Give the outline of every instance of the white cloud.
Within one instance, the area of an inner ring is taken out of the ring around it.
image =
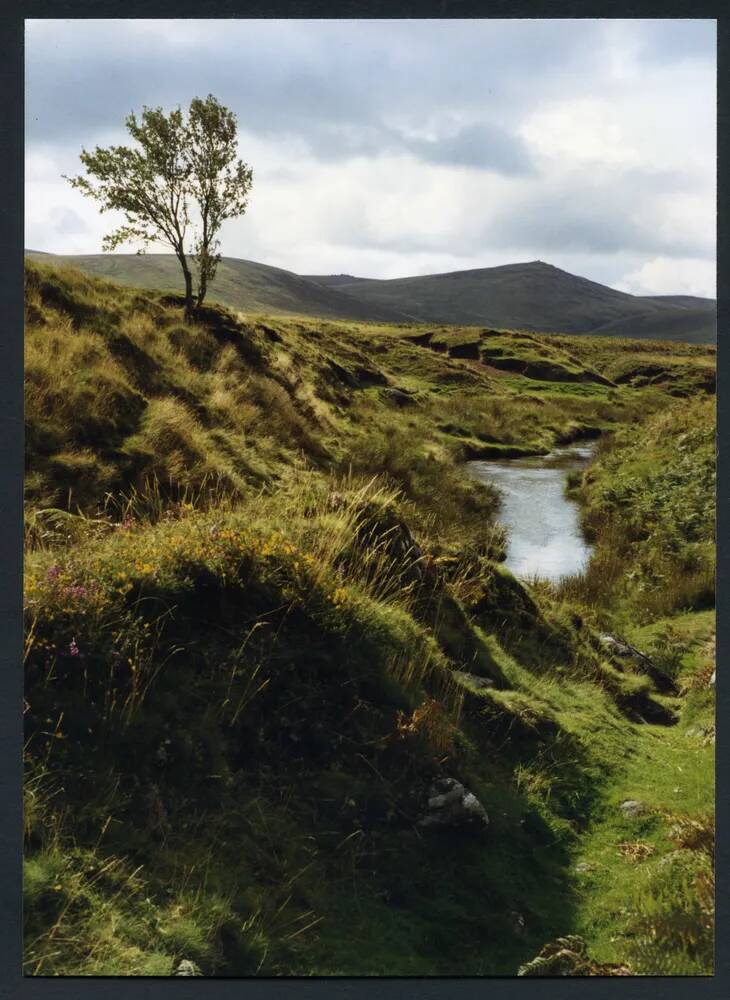
[[[642,164],[642,157],[630,140],[621,108],[609,100],[584,97],[555,103],[539,110],[528,117],[520,128],[520,134],[535,150],[549,161],[551,166],[569,164],[573,168],[597,163],[603,166],[633,167]]]
[[[638,295],[660,295],[681,294],[705,297],[714,297],[716,278],[714,262],[708,260],[656,257],[646,262],[635,270],[623,276],[616,284],[616,288]]]

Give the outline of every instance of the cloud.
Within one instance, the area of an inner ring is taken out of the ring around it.
[[[643,295],[683,294],[703,297],[707,295],[707,289],[715,286],[715,266],[712,261],[689,258],[675,258],[657,257],[647,261],[635,270],[625,275],[617,282],[616,287],[632,294]]]
[[[456,134],[442,138],[423,140],[410,140],[406,146],[414,155],[428,162],[462,166],[492,170],[507,174],[527,174],[532,172],[532,164],[525,144],[519,136],[512,135],[504,129],[488,123],[479,123],[461,128]]]
[[[213,92],[239,115],[241,155],[255,168],[250,212],[224,229],[224,252],[309,273],[333,271],[389,276],[541,258],[598,279],[664,285],[677,270],[655,261],[697,261],[692,285],[714,295],[715,94],[715,25],[708,21],[564,19],[544,20],[117,20],[27,21],[27,238],[37,249],[98,253],[102,235],[114,222],[59,178],[79,171],[79,148],[123,140],[123,117],[144,105],[185,106],[193,96]]]
[[[56,233],[63,235],[67,235],[86,234],[89,230],[88,223],[83,219],[79,213],[67,207],[57,206],[52,211],[50,215],[50,221]]]
[[[502,246],[533,247],[540,254],[582,251],[607,254],[661,251],[665,256],[714,255],[714,230],[711,224],[712,204],[682,190],[682,178],[672,173],[639,169],[613,170],[595,168],[591,171],[574,170],[541,177],[531,185],[529,192],[520,191],[500,204],[486,225],[485,239],[490,225]]]

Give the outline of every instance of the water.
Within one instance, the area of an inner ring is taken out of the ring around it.
[[[535,576],[554,580],[583,570],[592,552],[580,531],[579,514],[577,504],[565,496],[566,479],[570,472],[582,469],[591,458],[596,442],[557,448],[548,455],[513,459],[471,461],[467,464],[479,480],[497,487],[503,500],[498,520],[508,529],[508,544],[506,565],[516,576],[529,578]]]

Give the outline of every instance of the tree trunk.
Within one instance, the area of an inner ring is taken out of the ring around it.
[[[199,308],[203,302],[207,292],[208,278],[210,269],[209,258],[205,250],[204,253],[198,258],[199,270],[199,284],[196,304],[196,308]]]
[[[199,287],[196,303],[196,308],[199,308],[202,304],[206,294],[207,290],[207,282],[205,276],[202,275]]]
[[[193,279],[184,253],[179,253],[178,256],[183,272],[185,281],[185,318],[186,322],[191,322],[194,316],[195,309],[195,305],[193,293]]]

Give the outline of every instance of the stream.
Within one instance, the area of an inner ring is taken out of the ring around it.
[[[471,461],[467,463],[471,473],[478,479],[497,488],[503,500],[498,519],[508,531],[508,545],[505,565],[518,577],[529,578],[537,576],[552,580],[583,571],[592,550],[581,533],[578,504],[564,495],[568,473],[584,468],[592,456],[595,446],[594,441],[558,447],[547,455],[508,459]]]

